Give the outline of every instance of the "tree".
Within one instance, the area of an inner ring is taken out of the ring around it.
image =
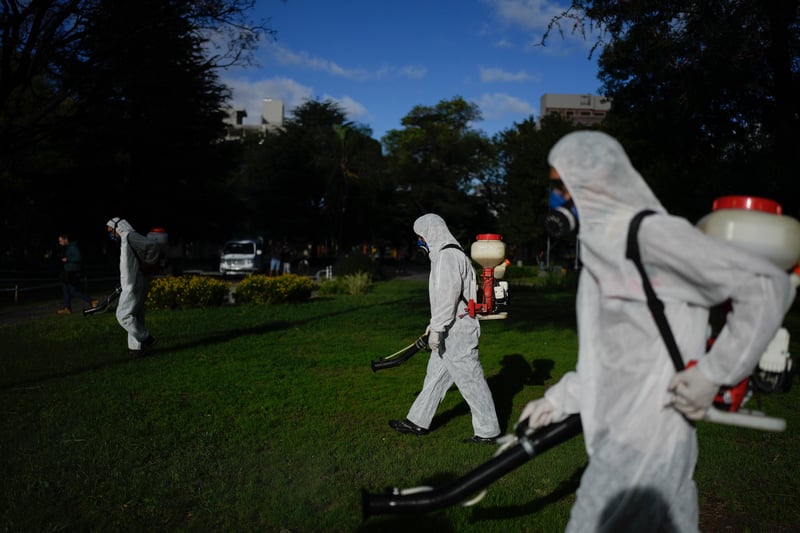
[[[72,198],[80,201],[106,191],[103,214],[87,209],[78,211],[78,226],[103,228],[97,219],[116,208],[145,219],[152,209],[194,204],[202,188],[194,179],[221,168],[225,162],[209,146],[221,125],[220,107],[227,92],[217,81],[216,68],[233,63],[245,63],[260,36],[271,31],[249,22],[246,13],[254,1],[236,0],[115,2],[110,0],[44,0],[33,2],[5,0],[0,13],[0,179],[3,212],[16,214],[5,221],[3,239],[9,242],[27,228],[46,231],[49,241],[54,227],[73,215]],[[190,210],[165,221],[181,225],[204,220]],[[43,149],[53,166],[44,166],[39,163]],[[24,211],[14,211],[14,206],[25,205]],[[175,203],[175,198],[189,200],[185,203]],[[147,199],[149,208],[138,208]],[[114,202],[115,196],[130,202]]]
[[[369,129],[346,120],[346,114],[335,102],[310,100],[294,109],[281,131],[268,135],[260,142],[249,147],[236,188],[246,194],[248,209],[273,238],[289,238],[294,241],[329,245],[332,251],[346,249],[370,236],[376,225],[373,218],[382,175],[382,157],[379,143],[372,138]]]
[[[397,192],[394,214],[398,224],[408,225],[417,217],[427,212],[435,212],[445,219],[456,237],[464,241],[473,239],[475,234],[490,231],[496,226],[496,220],[488,208],[488,200],[477,195],[491,177],[491,169],[494,162],[492,144],[483,133],[473,128],[473,124],[481,120],[478,106],[459,97],[443,100],[434,106],[416,106],[400,121],[405,129],[389,131],[382,139],[387,152],[387,160]]]
[[[504,186],[498,220],[498,228],[504,239],[513,249],[514,258],[531,261],[537,251],[545,247],[547,238],[544,231],[544,216],[548,210],[549,168],[547,157],[552,146],[563,136],[578,128],[575,124],[555,115],[544,116],[538,126],[532,117],[497,134],[494,139],[498,152],[498,171],[502,176]]]
[[[791,214],[800,210],[800,185],[795,177],[794,154],[800,146],[800,61],[800,1],[792,0],[762,2],[755,0],[675,0],[664,2],[607,2],[575,0],[564,14],[553,21],[553,29],[567,23],[579,33],[592,26],[604,29],[600,39],[600,74],[605,94],[614,100],[607,127],[624,142],[633,160],[669,208],[695,218],[708,211],[713,197],[725,194],[759,194],[780,200]]]

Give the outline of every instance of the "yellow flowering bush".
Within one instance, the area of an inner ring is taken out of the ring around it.
[[[246,277],[237,285],[234,295],[236,303],[252,303],[263,304],[299,301],[308,299],[315,287],[315,283],[308,277],[290,274],[273,277],[262,275],[250,275]]]
[[[230,289],[230,283],[218,279],[200,276],[166,276],[152,278],[146,301],[148,308],[161,309],[185,309],[197,307],[203,307],[220,306],[224,304]]]

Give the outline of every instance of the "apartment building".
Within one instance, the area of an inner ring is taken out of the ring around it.
[[[600,124],[610,109],[611,105],[610,99],[600,96],[588,94],[568,94],[546,93],[540,98],[540,113],[539,122],[544,117],[554,113],[583,126],[594,126]]]
[[[248,116],[246,109],[229,107],[225,109],[227,115],[224,120],[226,131],[225,140],[233,140],[240,139],[246,136],[262,134],[266,132],[273,132],[283,127],[284,119],[284,106],[283,101],[279,99],[265,98],[262,103],[262,108],[259,124],[245,124],[244,119]]]

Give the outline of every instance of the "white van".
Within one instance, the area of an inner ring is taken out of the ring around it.
[[[260,242],[255,240],[245,239],[247,240],[232,240],[225,243],[221,253],[219,265],[219,272],[223,275],[232,275],[264,272],[266,268],[266,261]]]

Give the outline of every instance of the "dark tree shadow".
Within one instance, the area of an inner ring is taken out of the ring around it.
[[[158,343],[153,351],[137,356],[129,354],[123,357],[117,357],[94,364],[79,364],[75,367],[61,372],[56,372],[14,382],[0,384],[0,390],[5,390],[17,387],[34,385],[52,379],[58,379],[82,374],[131,363],[131,361],[168,356],[170,352],[204,347],[227,342],[234,339],[246,336],[259,335],[310,325],[319,320],[324,320],[339,315],[343,315],[362,311],[365,307],[360,307],[308,318],[304,320],[290,321],[272,321],[262,324],[244,328],[223,329],[218,331],[209,331],[204,334],[183,335],[179,334],[167,335],[157,335]],[[408,302],[411,298],[405,298],[376,304],[369,307],[396,306]],[[126,333],[120,328],[118,335],[124,340]],[[297,305],[313,305],[313,302],[302,302]],[[87,316],[87,320],[93,319]]]

